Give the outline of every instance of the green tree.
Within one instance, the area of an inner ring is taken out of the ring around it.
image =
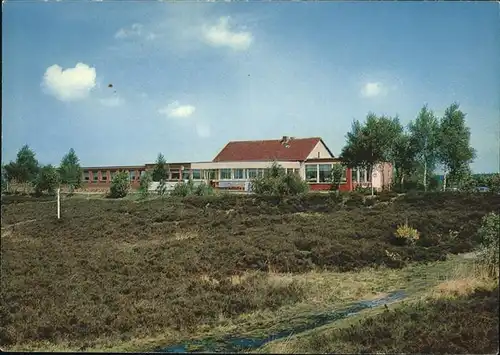
[[[444,184],[443,188],[446,189],[447,176],[449,175],[456,181],[464,171],[467,171],[469,165],[475,157],[475,151],[470,145],[470,130],[465,123],[465,114],[459,108],[459,103],[453,103],[445,110],[445,114],[440,121],[438,140],[438,158],[443,167],[444,173]]]
[[[351,130],[346,136],[346,144],[342,150],[341,155],[344,164],[351,168],[360,167],[367,169],[371,172],[376,164],[387,161],[393,161],[395,156],[395,140],[402,133],[402,128],[398,117],[392,118],[384,116],[378,117],[370,112],[367,116],[364,124],[354,120]],[[372,196],[373,194],[373,183],[372,185]]]
[[[149,188],[152,181],[152,176],[150,172],[148,171],[141,176],[140,180],[140,184],[139,191],[142,197],[144,198],[148,197],[149,193]]]
[[[82,178],[82,170],[80,165],[79,160],[73,148],[71,148],[67,154],[62,158],[58,171],[60,175],[61,179],[61,183],[67,185],[69,188],[71,194],[74,189],[81,186]]]
[[[4,165],[2,165],[1,168],[1,192],[6,192],[8,189],[7,173]]]
[[[39,168],[39,164],[35,156],[34,151],[30,149],[28,145],[24,145],[18,152],[15,162],[11,162],[5,166],[6,173],[6,177],[9,182],[15,181],[16,182],[24,185],[25,192],[26,192],[28,184],[33,184],[38,174]]]
[[[438,161],[439,123],[432,110],[429,110],[428,106],[424,105],[420,111],[415,121],[416,122],[410,122],[409,127],[411,138],[411,143],[413,144],[415,151],[415,157],[418,163],[423,168],[423,181],[424,189],[427,190],[428,185],[427,178],[434,170]]]
[[[395,172],[395,176],[397,183],[402,188],[404,184],[405,178],[410,176],[414,171],[416,166],[415,161],[416,150],[412,142],[411,136],[403,131],[394,141],[393,161]]]
[[[130,186],[129,174],[125,171],[120,171],[113,176],[111,183],[109,196],[112,198],[121,198],[126,196],[129,190]]]
[[[334,164],[331,171],[332,183],[332,188],[338,192],[338,191],[341,181],[344,171],[345,167],[340,164]]]
[[[167,169],[168,169],[166,160],[163,154],[159,153],[156,160],[154,169],[152,174],[152,178],[154,182],[159,182],[162,180],[166,179],[167,173]]]
[[[34,181],[35,193],[39,195],[46,191],[50,194],[54,194],[59,185],[60,181],[59,175],[56,168],[50,164],[44,166],[40,168],[37,176]]]

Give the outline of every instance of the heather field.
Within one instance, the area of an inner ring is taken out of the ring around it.
[[[265,334],[289,325],[307,323],[307,318],[298,316],[340,307],[357,300],[372,299],[396,290],[406,290],[407,301],[384,313],[371,315],[372,310],[354,324],[333,326],[292,339],[270,342],[256,351],[344,352],[351,351],[427,352],[437,346],[438,352],[487,352],[496,347],[497,339],[491,337],[498,327],[498,292],[490,282],[463,272],[474,269],[474,261],[454,255],[472,252],[478,244],[477,230],[484,215],[500,209],[500,195],[439,193],[398,195],[389,192],[372,199],[356,195],[315,194],[283,199],[236,195],[159,199],[144,201],[62,198],[62,220],[56,220],[54,200],[2,196],[2,258],[0,344],[5,350],[158,350],[183,341],[208,336],[215,337],[230,334]],[[405,243],[394,236],[397,226],[406,223],[419,231],[416,243]],[[450,283],[459,291],[437,292]],[[463,340],[472,328],[474,341]]]

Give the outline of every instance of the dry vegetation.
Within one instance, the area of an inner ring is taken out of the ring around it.
[[[412,262],[429,262],[446,259],[446,254],[471,251],[476,242],[476,232],[482,216],[500,207],[500,195],[463,196],[450,194],[407,196],[390,203],[363,207],[363,199],[340,205],[335,196],[311,194],[303,197],[285,199],[233,196],[156,200],[143,202],[71,199],[63,200],[63,219],[55,220],[54,206],[48,202],[16,202],[15,197],[2,201],[2,266],[0,322],[0,343],[6,347],[20,347],[24,344],[46,341],[55,344],[66,344],[72,349],[92,347],[96,338],[107,338],[116,343],[134,338],[150,336],[169,330],[186,334],[204,326],[214,326],[222,319],[235,319],[243,314],[272,310],[301,302],[310,295],[312,285],[291,275],[285,277],[279,273],[304,274],[311,278],[326,270],[343,272],[383,266],[398,269]],[[415,244],[400,243],[394,235],[396,227],[406,221],[421,234]],[[317,293],[318,303],[325,302]]]

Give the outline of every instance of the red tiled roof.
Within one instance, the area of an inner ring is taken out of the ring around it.
[[[233,141],[228,143],[214,159],[213,162],[234,161],[266,161],[270,160],[291,161],[304,161],[318,143],[323,140],[317,136],[312,138],[294,138],[290,140],[287,147],[283,144],[281,139],[273,140],[247,141]]]

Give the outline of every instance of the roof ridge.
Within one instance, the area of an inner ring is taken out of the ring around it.
[[[228,142],[228,144],[231,143],[239,143],[258,142],[265,142],[276,141],[280,141],[283,139],[281,138],[277,138],[273,139],[267,139],[247,140],[233,140]],[[321,137],[303,137],[299,138],[292,136],[287,136],[294,139],[292,140],[300,140],[317,139],[321,139]]]

